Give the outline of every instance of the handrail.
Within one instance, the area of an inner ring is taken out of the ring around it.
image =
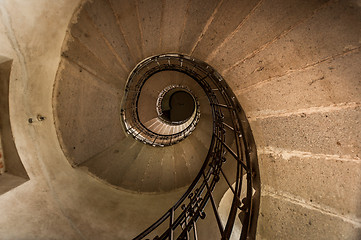
[[[163,147],[174,144],[184,139],[192,133],[200,118],[200,114],[199,105],[197,100],[195,97],[196,107],[194,114],[192,115],[192,119],[182,131],[171,134],[160,134],[153,131],[146,127],[139,118],[138,109],[138,103],[141,91],[145,83],[150,77],[159,72],[172,70],[183,72],[189,75],[182,69],[168,62],[169,56],[166,60],[166,62],[159,62],[165,58],[152,57],[144,60],[135,67],[128,78],[123,99],[121,114],[126,132],[131,135],[136,139],[150,145]],[[165,121],[161,118],[158,118],[163,122]],[[170,123],[169,126],[173,126]],[[156,62],[156,64],[152,63]]]
[[[149,227],[137,236],[133,240],[148,239],[199,239],[200,227],[198,220],[206,218],[215,218],[214,222],[218,227],[218,234],[221,239],[230,239],[236,220],[236,215],[244,216],[240,220],[242,224],[240,239],[253,239],[255,235],[258,213],[260,190],[257,157],[254,141],[246,116],[236,97],[222,77],[212,67],[205,63],[180,54],[165,54],[148,58],[135,68],[128,80],[125,97],[138,98],[142,87],[147,79],[156,72],[169,70],[182,72],[193,78],[202,88],[208,98],[212,110],[213,124],[213,132],[208,153],[199,172],[187,190],[182,196],[168,211]],[[163,138],[162,145],[167,137],[152,133],[143,128],[142,124],[132,122],[136,129],[131,134],[136,132],[137,136],[142,136],[142,140],[154,143],[158,142]],[[218,211],[217,204],[220,200],[219,194],[223,195],[227,189],[231,189],[233,197],[229,214],[226,216]],[[137,110],[134,104],[127,105],[123,100],[123,118],[127,131],[130,120],[127,116],[131,113],[134,114]],[[206,213],[206,205],[210,201],[212,214]],[[173,135],[170,139],[170,144],[175,143],[174,138],[178,137]],[[130,82],[138,75],[138,83]],[[190,134],[190,128],[181,134]],[[148,66],[146,72],[141,71],[144,66]],[[161,231],[162,227],[165,223],[166,229]],[[221,216],[228,219],[222,222]],[[190,123],[190,127],[194,129],[195,125]],[[130,119],[135,121],[140,119]],[[243,178],[247,179],[243,182]]]

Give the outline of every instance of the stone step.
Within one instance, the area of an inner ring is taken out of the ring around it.
[[[134,162],[140,152],[145,145],[137,141],[130,137],[127,137],[105,151],[97,155],[85,162],[80,166],[86,167],[88,171],[100,178],[116,186],[127,188],[128,186],[123,184],[123,180],[126,174]]]
[[[211,22],[207,28],[205,33],[196,46],[192,55],[200,59],[206,59],[208,55],[226,39],[242,22],[249,14],[256,5],[257,5],[258,1],[250,0],[245,0],[241,1],[235,0],[229,0],[227,1],[222,1],[214,15]]]
[[[148,91],[144,90],[142,90],[138,101],[138,112],[139,118],[142,123],[145,123],[158,116],[156,109],[156,106],[157,98],[154,98]]]
[[[136,63],[140,61],[146,57],[143,54],[143,50],[142,46],[140,29],[139,24],[139,19],[137,14],[138,10],[136,5],[137,5],[136,1],[129,1],[109,0],[110,3],[116,17],[121,31],[129,47],[129,49],[133,58]]]
[[[121,124],[119,120],[120,106],[119,107],[120,93],[115,88],[81,68],[77,65],[64,59],[61,63],[61,70],[58,74],[62,81],[57,81],[54,92],[55,97],[54,109],[59,137],[63,143],[62,146],[64,151],[71,160],[74,165],[78,165],[98,153],[111,146],[124,137],[124,135]],[[103,138],[106,134],[106,139]]]
[[[174,145],[174,152],[175,160],[174,158],[175,164],[175,183],[177,188],[182,187],[184,187],[191,183],[193,178],[191,177],[190,170],[189,159],[185,159],[184,150],[184,148],[182,148],[182,144],[184,146],[188,146],[188,151],[194,152],[189,148],[189,142],[185,139],[182,141]]]
[[[143,42],[142,43],[143,47],[143,51],[144,57],[148,57],[156,55],[162,53],[160,48],[161,42],[160,38],[161,30],[162,8],[162,0],[156,0],[150,1],[142,0],[138,2],[138,12],[141,17],[139,20],[140,22],[140,29]]]
[[[190,1],[187,11],[187,16],[185,20],[183,32],[180,39],[180,48],[179,53],[190,54],[197,43],[198,40],[201,35],[203,30],[207,24],[207,23],[211,18],[213,13],[217,6],[221,2],[218,0],[199,0],[195,1]]]
[[[291,71],[302,70],[307,66],[311,66],[327,59],[331,59],[335,56],[345,53],[352,49],[359,48],[361,44],[359,42],[360,34],[355,34],[361,26],[359,18],[360,14],[358,8],[352,7],[356,5],[346,1],[331,2],[311,16],[303,21],[279,40],[271,43],[268,47],[243,63],[232,68],[232,71],[229,71],[223,75],[237,89],[246,88],[270,78],[275,78],[282,76]],[[306,2],[301,1],[305,4],[311,4]],[[333,19],[328,16],[335,16]],[[273,60],[277,58],[277,63]]]
[[[204,114],[202,114],[200,119],[195,129],[192,134],[192,135],[200,141],[204,147],[208,148],[210,144],[213,131],[213,124],[212,115]]]
[[[149,145],[145,146],[145,147],[147,151],[147,158],[149,161],[143,177],[142,179],[142,183],[140,189],[141,192],[159,192],[160,190],[160,186],[161,176],[164,174],[169,174],[167,173],[162,173],[163,169],[162,168],[162,164],[164,152],[163,149],[164,148],[148,146]]]
[[[213,53],[214,58],[210,59],[209,63],[220,71],[222,71],[234,65],[238,61],[240,61],[259,49],[261,47],[273,41],[274,39],[311,16],[317,8],[323,5],[327,1],[319,0],[309,2],[298,0],[283,1],[275,0],[269,0],[271,1],[262,2],[248,18],[239,27],[224,43],[224,44]],[[276,10],[278,14],[273,14]],[[253,70],[257,68],[255,64]],[[203,50],[206,54],[206,49],[202,49]],[[269,19],[266,21],[263,19]]]
[[[187,10],[189,2],[185,1],[165,1],[163,5],[162,14],[162,26],[160,36],[161,44],[160,48],[162,53],[168,53],[179,52],[180,40],[184,30],[184,23],[187,17]]]
[[[175,189],[176,187],[176,176],[175,161],[177,157],[174,153],[175,148],[173,147],[166,147],[161,149],[164,153],[161,158],[161,166],[160,181],[159,185],[160,191],[165,192],[167,192]]]
[[[112,85],[118,90],[124,89],[124,85],[127,76],[123,75],[124,76],[117,76],[108,71],[108,67],[100,61],[98,57],[93,53],[77,39],[75,39],[68,35],[67,37],[68,39],[66,49],[63,51],[62,56],[75,64],[79,66],[79,71],[87,71],[92,74],[96,76],[98,79],[103,81]]]
[[[122,186],[123,186],[127,189],[129,189],[135,191],[140,192],[142,184],[142,180],[144,179],[144,175],[151,161],[151,157],[148,156],[153,152],[149,150],[150,146],[148,145],[143,145],[143,146],[132,163],[124,174],[124,176],[122,180]]]
[[[99,0],[92,3],[87,2],[84,6],[84,8],[89,15],[93,22],[95,26],[99,29],[101,33],[115,52],[123,64],[125,68],[129,71],[133,69],[137,63],[135,59],[132,55],[129,48],[128,43],[124,37],[116,18],[114,11],[111,6],[107,0]]]
[[[79,40],[79,42],[83,45],[99,59],[98,61],[103,63],[107,67],[107,71],[111,72],[115,76],[122,79],[124,85],[128,73],[125,68],[121,66],[122,62],[117,59],[117,53],[109,46],[101,33],[101,31],[96,28],[92,20],[85,11],[82,11],[79,16],[77,22],[72,25],[71,30],[71,35]]]
[[[154,118],[145,123],[144,124],[145,127],[151,130],[154,125],[157,124],[158,120],[158,118]]]
[[[194,146],[192,141],[187,138],[186,139],[176,144],[180,146],[176,149],[177,155],[181,155],[184,160],[188,169],[190,177],[190,179],[194,179],[195,177],[198,173],[205,159],[205,156],[202,160],[198,158],[198,151],[203,147],[198,145]]]

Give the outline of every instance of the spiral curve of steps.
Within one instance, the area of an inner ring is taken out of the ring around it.
[[[74,15],[63,46],[61,63],[59,68],[53,95],[57,133],[63,150],[72,165],[86,169],[99,178],[115,186],[132,191],[154,193],[162,193],[188,186],[201,163],[182,160],[192,159],[194,153],[202,159],[207,150],[207,136],[201,136],[201,121],[192,135],[175,146],[164,148],[155,148],[135,141],[124,133],[120,120],[120,103],[122,99],[126,80],[130,72],[141,60],[154,55],[172,52],[183,53],[206,61],[217,69],[225,78],[256,122],[264,132],[258,134],[270,142],[273,148],[261,142],[262,156],[289,159],[291,155],[282,155],[278,149],[295,149],[301,153],[317,152],[317,158],[322,158],[324,154],[333,157],[341,153],[358,159],[354,151],[347,148],[356,142],[353,135],[349,140],[349,145],[343,144],[330,149],[305,126],[307,138],[291,127],[301,123],[298,119],[299,114],[303,119],[306,114],[297,113],[297,109],[319,108],[331,104],[330,109],[322,110],[336,118],[339,110],[351,116],[350,121],[356,117],[358,104],[342,105],[349,101],[359,101],[359,90],[347,82],[335,81],[333,86],[345,86],[352,92],[347,96],[338,91],[336,87],[324,87],[328,93],[319,93],[315,86],[324,82],[321,72],[333,71],[334,67],[356,69],[360,58],[358,30],[360,16],[356,1],[257,1],[134,1],[98,0],[83,3]],[[321,198],[316,194],[299,192],[305,198],[316,198],[326,206],[331,206],[332,214],[346,216],[346,221],[335,219],[330,220],[346,226],[350,239],[357,239],[359,231],[359,217],[351,215],[358,210],[353,187],[345,202],[353,209],[352,213],[331,194],[328,198]],[[270,187],[264,202],[265,206],[276,206],[283,195]],[[273,232],[266,222],[274,213],[265,209],[266,220],[262,220],[261,233]],[[304,72],[315,66],[316,70],[311,74],[317,80],[302,78]],[[293,91],[288,85],[308,91],[307,100],[302,93]],[[292,210],[298,198],[284,205]],[[309,114],[318,119],[318,109],[311,109]],[[265,125],[274,130],[287,129],[279,134],[273,134]],[[279,223],[273,226],[282,234],[274,236],[284,236]],[[275,188],[288,185],[281,182],[274,183]],[[288,82],[279,88],[274,81]],[[286,99],[287,91],[297,97]],[[284,189],[297,196],[295,189]],[[318,236],[317,231],[312,231],[311,236]],[[290,81],[289,75],[300,82]],[[303,208],[297,205],[296,210],[302,212]],[[327,190],[321,190],[323,195],[328,195]],[[140,165],[146,155],[148,160]],[[302,179],[302,174],[297,173],[297,178]],[[172,159],[167,164],[163,159]],[[292,158],[300,157],[297,152]],[[274,185],[268,178],[268,185]],[[302,74],[297,77],[293,72]],[[286,137],[293,140],[283,141]],[[285,121],[276,123],[276,119]],[[174,156],[180,156],[177,162]],[[164,175],[163,171],[171,174]]]
[[[139,98],[139,108],[140,118],[144,124],[154,121],[155,114],[155,103],[160,92],[167,86],[180,84],[189,88],[200,101],[201,117],[198,124],[191,137],[175,145],[162,149],[158,149],[135,141],[122,129],[120,121],[120,109],[126,77],[130,68],[134,65],[139,58],[137,52],[139,46],[132,49],[127,45],[135,39],[127,39],[119,25],[119,14],[125,14],[123,6],[116,2],[100,1],[86,2],[75,17],[74,23],[69,26],[69,34],[64,44],[63,58],[54,91],[55,101],[57,131],[64,151],[72,165],[88,170],[91,174],[117,187],[140,192],[167,192],[190,184],[199,170],[207,154],[211,138],[212,126],[212,118],[208,101],[202,89],[190,78],[183,74],[179,75],[175,72],[163,72],[147,81]],[[68,109],[76,102],[79,108]],[[135,17],[132,15],[124,15],[125,19]],[[129,7],[135,7],[134,3],[128,2]],[[65,94],[71,88],[71,93]]]

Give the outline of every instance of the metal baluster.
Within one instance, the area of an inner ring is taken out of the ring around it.
[[[173,240],[174,234],[173,228],[174,214],[174,209],[172,206],[170,216],[170,223],[169,230],[170,228],[169,235],[169,240]]]
[[[198,240],[197,228],[196,227],[196,222],[193,221],[193,226],[194,240]]]

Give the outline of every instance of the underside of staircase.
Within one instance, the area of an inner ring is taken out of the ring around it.
[[[0,239],[132,239],[152,224],[175,204],[198,174],[210,149],[213,130],[212,107],[203,89],[190,77],[180,72],[163,71],[149,78],[142,88],[138,103],[139,121],[152,131],[162,135],[184,130],[185,125],[171,126],[159,120],[155,106],[162,91],[170,86],[186,86],[199,102],[200,118],[191,134],[178,142],[167,146],[153,146],[135,139],[124,126],[122,111],[129,76],[139,63],[150,57],[165,54],[178,54],[203,61],[213,67],[225,80],[243,108],[252,131],[257,149],[250,153],[257,155],[259,166],[260,201],[256,239],[361,239],[361,147],[360,143],[361,95],[361,3],[357,0],[180,0],[97,0],[85,1],[63,0],[54,2],[47,0],[5,0],[0,2],[0,74],[1,88],[0,104],[1,124],[0,172],[3,165],[5,173],[0,176]],[[217,223],[211,219],[212,207],[210,202],[205,209],[210,213],[199,221],[199,239],[216,239]],[[216,207],[221,214],[228,214],[232,193],[225,183],[214,195]],[[232,239],[238,239],[242,216],[237,216]],[[230,165],[225,171],[231,174],[234,168]]]

